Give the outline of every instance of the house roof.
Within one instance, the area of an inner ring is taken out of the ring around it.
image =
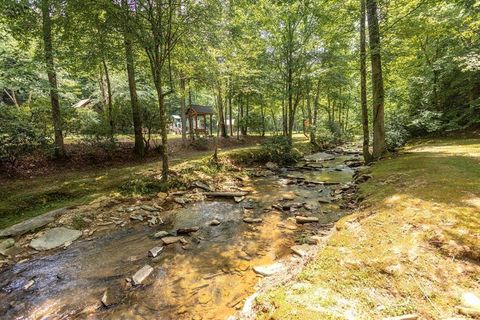
[[[212,107],[208,106],[195,105],[191,105],[187,110],[186,113],[190,113],[188,112],[192,110],[196,113],[200,115],[207,114],[213,114],[213,110]]]
[[[79,101],[72,106],[74,108],[81,108],[87,106],[91,101],[88,97],[87,99],[83,99]]]

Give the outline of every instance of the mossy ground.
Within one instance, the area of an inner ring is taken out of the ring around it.
[[[358,210],[338,223],[337,229],[324,247],[294,282],[270,291],[258,299],[258,319],[380,319],[384,317],[416,313],[422,319],[443,319],[450,318],[463,319],[457,309],[463,292],[480,292],[480,139],[461,140],[445,139],[417,142],[406,148],[398,155],[379,162],[371,168],[372,179],[361,186],[360,192],[366,199]]]

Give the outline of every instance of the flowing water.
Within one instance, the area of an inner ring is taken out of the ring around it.
[[[319,182],[349,182],[352,178],[353,170],[341,166],[346,157],[339,157],[334,160],[322,162],[326,168],[311,170],[293,169],[287,173],[288,179],[281,175],[273,175],[252,179],[247,186],[251,191],[246,200],[240,203],[224,200],[197,202],[175,212],[175,218],[172,224],[154,228],[148,227],[133,227],[112,232],[89,241],[80,239],[66,249],[47,256],[20,263],[0,274],[0,319],[63,319],[67,318],[108,319],[224,319],[236,312],[246,297],[253,293],[259,278],[252,269],[254,266],[270,264],[291,254],[290,246],[307,234],[315,233],[316,225],[302,226],[295,224],[291,213],[270,209],[283,198],[308,204],[311,215],[319,217],[322,224],[332,223],[345,214],[335,204],[320,204],[318,198],[329,196],[331,187],[315,184]],[[166,246],[157,258],[153,259],[147,256],[148,250],[162,242],[149,236],[157,230],[171,231],[196,225],[201,229],[192,236],[185,236],[189,243],[184,247],[179,243]],[[137,288],[127,288],[125,277],[130,277],[146,263],[155,268],[143,287]],[[99,302],[106,287],[115,293],[121,303],[111,308],[102,307]],[[262,223],[252,225],[242,221],[245,206],[249,206],[248,216],[263,218]],[[22,288],[32,279],[36,282],[28,292]],[[289,179],[297,177],[302,180],[303,184],[291,184]],[[220,226],[209,226],[211,219],[221,220]]]

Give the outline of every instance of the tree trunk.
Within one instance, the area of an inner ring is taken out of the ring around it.
[[[371,162],[371,155],[369,149],[369,121],[368,116],[367,93],[367,83],[366,60],[366,17],[365,0],[361,0],[360,28],[360,63],[361,85],[361,107],[362,117],[363,139],[363,153],[364,159],[367,164]]]
[[[229,118],[230,132],[230,136],[234,137],[233,136],[233,130],[232,107],[232,93],[230,90],[228,99],[229,107]]]
[[[41,2],[42,18],[42,26],[44,45],[44,50],[47,73],[50,87],[51,110],[55,136],[55,157],[60,158],[64,158],[66,154],[65,151],[62,127],[62,123],[56,76],[52,39],[52,24],[50,14],[50,7],[49,0],[44,0]]]
[[[224,113],[223,102],[222,91],[221,84],[218,84],[218,100],[217,98],[218,104],[219,126],[219,130],[222,138],[227,138],[227,130],[226,130]]]
[[[239,140],[240,132],[241,124],[240,126],[241,116],[241,100],[239,96],[237,99],[237,140]]]
[[[160,116],[159,120],[161,137],[162,144],[160,149],[161,153],[162,163],[162,172],[161,181],[166,182],[168,178],[168,172],[169,168],[168,159],[168,151],[167,128],[166,113],[164,101],[164,96],[161,84],[161,77],[159,74],[156,86],[159,108],[159,112]]]
[[[370,48],[372,71],[373,103],[373,158],[378,159],[384,154],[386,150],[384,120],[384,88],[382,70],[380,46],[380,35],[377,12],[377,0],[367,0],[367,13],[369,28]]]
[[[131,108],[132,108],[132,115],[134,130],[134,153],[139,156],[143,158],[145,152],[145,148],[143,138],[143,134],[142,130],[143,124],[143,116],[141,108],[138,101],[138,97],[136,89],[135,69],[134,64],[134,58],[131,40],[129,39],[130,35],[128,31],[128,15],[129,15],[128,11],[124,14],[126,14],[125,26],[124,35],[124,46],[125,50],[126,64],[129,88]],[[125,10],[129,10],[128,9],[127,0],[122,0],[122,4]]]
[[[186,106],[185,102],[186,96],[186,81],[185,77],[182,72],[180,75],[180,103],[181,121],[182,129],[181,127],[182,137],[182,141],[185,142],[187,138],[186,133]]]
[[[114,135],[114,131],[113,110],[113,103],[111,85],[108,68],[106,62],[104,58],[102,58],[102,62],[104,70],[107,87],[108,104],[107,119],[109,124],[110,130],[110,138],[113,143]]]
[[[263,102],[260,107],[261,109],[262,126],[262,130],[261,135],[263,138],[265,135],[266,129],[265,114]]]

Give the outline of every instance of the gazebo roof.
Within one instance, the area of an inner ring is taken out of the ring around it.
[[[186,111],[186,114],[192,112],[198,115],[209,115],[213,114],[213,110],[212,107],[208,106],[195,105],[191,105]]]

